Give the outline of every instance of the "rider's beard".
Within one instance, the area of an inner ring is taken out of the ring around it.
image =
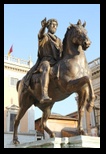
[[[57,29],[53,28],[52,29],[51,28],[49,32],[53,34],[57,31],[55,30]]]

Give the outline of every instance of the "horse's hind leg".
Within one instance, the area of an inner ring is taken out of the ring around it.
[[[21,105],[15,120],[14,124],[14,128],[13,139],[13,143],[15,144],[19,144],[20,142],[18,140],[17,131],[19,123],[21,119],[24,115],[27,110],[32,104],[29,103],[28,105],[27,100],[24,104],[24,101],[22,105]]]
[[[51,106],[47,107],[43,110],[43,113],[41,121],[41,127],[49,134],[50,138],[56,137],[55,136],[55,134],[47,127],[46,122],[47,121],[49,116],[50,116],[51,112]]]

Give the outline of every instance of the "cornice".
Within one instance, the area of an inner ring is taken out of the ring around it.
[[[4,65],[4,68],[8,70],[14,71],[21,72],[25,73],[29,71],[29,69],[24,67],[15,67],[7,65]]]

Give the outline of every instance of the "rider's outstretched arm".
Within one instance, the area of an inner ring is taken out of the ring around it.
[[[38,39],[42,39],[44,37],[46,26],[47,28],[48,22],[46,20],[46,18],[42,20],[41,23],[42,26],[40,30],[38,35]]]

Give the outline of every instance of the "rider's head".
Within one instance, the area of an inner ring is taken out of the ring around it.
[[[55,33],[57,29],[58,23],[56,19],[50,19],[49,21],[48,19],[48,24],[47,29],[48,27],[48,32],[52,33],[53,35]]]

